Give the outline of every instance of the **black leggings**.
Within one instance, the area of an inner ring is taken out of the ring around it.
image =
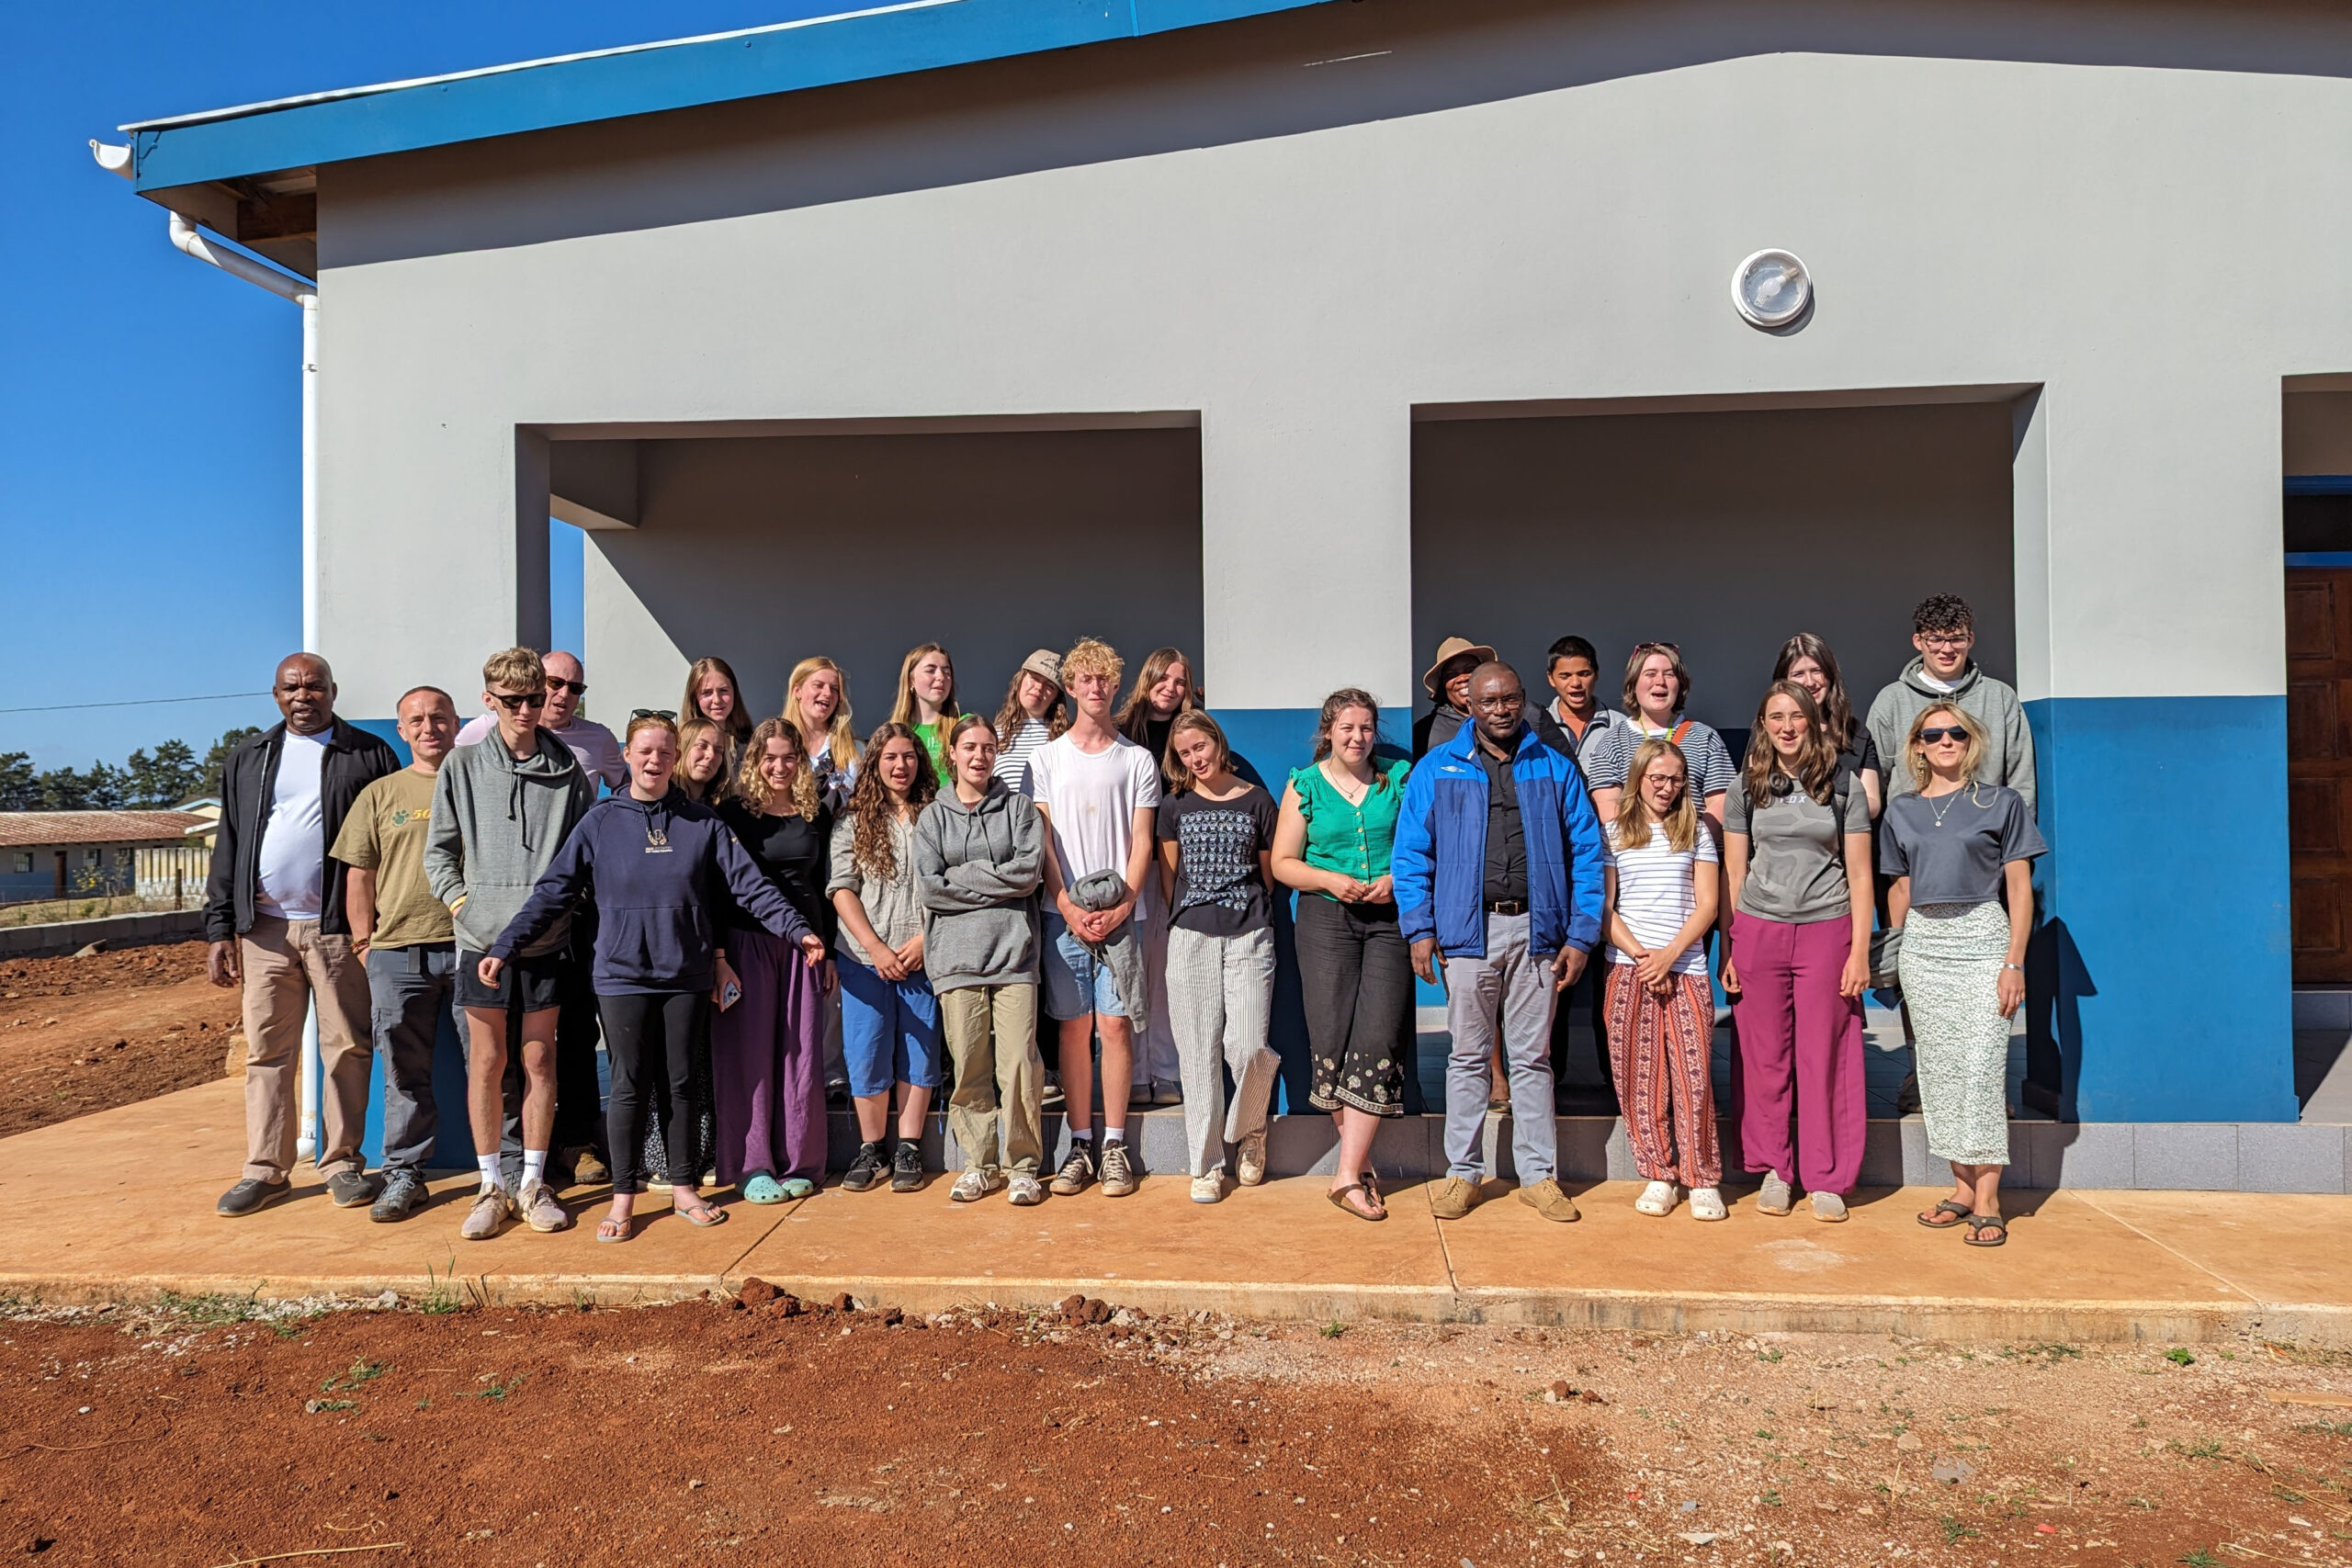
[[[700,1111],[692,1074],[695,1044],[707,1039],[710,1000],[707,991],[670,993],[600,995],[597,998],[612,1074],[607,1107],[607,1136],[616,1193],[635,1193],[644,1190],[643,1145],[649,1107],[659,1104],[672,1182],[691,1185],[697,1178],[694,1144]]]

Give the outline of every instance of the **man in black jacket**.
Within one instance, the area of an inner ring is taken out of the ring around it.
[[[345,865],[327,855],[356,797],[368,784],[399,769],[398,756],[384,740],[334,716],[334,682],[325,660],[308,652],[288,656],[277,668],[272,693],[285,721],[238,747],[224,763],[219,827],[207,887],[205,917],[209,977],[219,987],[241,987],[247,1054],[245,1087],[248,1152],[243,1176],[218,1202],[222,1216],[249,1215],[288,1195],[297,1144],[297,1085],[306,1012],[315,1005],[324,1087],[322,1125],[315,1161],[337,1206],[365,1206],[374,1195],[360,1152],[370,1078],[369,989],[364,964],[353,952],[344,902]]]

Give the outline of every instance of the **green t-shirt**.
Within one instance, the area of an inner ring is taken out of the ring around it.
[[[1307,831],[1303,857],[1308,865],[1369,883],[1388,874],[1404,784],[1411,766],[1406,760],[1374,760],[1379,775],[1360,803],[1351,805],[1330,783],[1318,763],[1295,770],[1290,777]]]
[[[954,781],[950,761],[944,743],[943,731],[951,731],[963,716],[959,715],[928,722],[918,722],[910,726],[921,738],[930,755],[938,782],[943,790],[953,790]]]
[[[370,783],[353,803],[330,853],[352,867],[377,872],[376,922],[370,947],[391,949],[455,940],[450,912],[432,893],[424,868],[423,859],[436,776],[404,769]]]

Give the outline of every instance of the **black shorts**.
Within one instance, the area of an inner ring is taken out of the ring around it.
[[[561,951],[536,956],[518,956],[505,960],[497,987],[484,987],[478,974],[483,953],[460,948],[456,985],[457,1006],[526,1013],[560,1007],[575,965],[568,952]]]

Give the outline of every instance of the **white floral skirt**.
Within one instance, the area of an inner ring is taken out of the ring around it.
[[[1999,1011],[1997,987],[2009,941],[2009,919],[2002,905],[1996,901],[1957,908],[1951,906],[1915,907],[1906,918],[1898,962],[1901,983],[1915,1037],[1915,1061],[1928,1151],[1952,1163],[2006,1166],[2009,1160],[2006,1086],[2011,1033],[2010,1021]]]

